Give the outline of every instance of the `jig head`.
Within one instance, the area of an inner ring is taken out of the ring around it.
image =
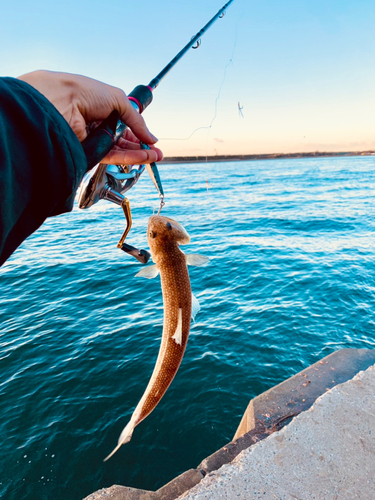
[[[152,163],[146,166],[147,170],[151,179],[154,184],[155,187],[158,192],[160,200],[160,205],[158,213],[159,216],[162,209],[165,205],[164,198],[165,197],[163,188],[159,172],[157,166],[155,162]],[[147,144],[143,143],[140,143],[141,147],[141,149],[144,149],[149,150],[150,148]]]

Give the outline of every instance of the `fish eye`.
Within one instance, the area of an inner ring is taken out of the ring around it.
[[[150,235],[153,239],[156,238],[157,234],[155,231],[151,231],[150,234]]]
[[[172,224],[171,226],[170,222],[167,222],[166,226],[168,230],[172,230]]]

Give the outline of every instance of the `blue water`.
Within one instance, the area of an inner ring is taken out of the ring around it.
[[[232,439],[249,399],[336,350],[346,347],[375,348],[375,157],[351,157],[161,166],[167,198],[164,213],[185,225],[193,241],[184,251],[209,255],[212,264],[204,268],[191,268],[192,287],[203,308],[192,328],[188,348],[179,373],[159,406],[135,431],[133,439],[105,464],[102,459],[111,451],[148,382],[157,355],[162,328],[163,309],[159,278],[152,281],[134,278],[141,265],[115,248],[125,226],[121,209],[104,201],[87,211],[78,210],[50,220],[20,248],[0,270],[1,317],[0,344],[0,438],[1,442],[0,495],[3,499],[78,500],[97,489],[115,484],[154,490],[191,467]],[[146,175],[131,193],[134,226],[128,241],[134,245],[145,246],[147,220],[158,203],[154,188]]]

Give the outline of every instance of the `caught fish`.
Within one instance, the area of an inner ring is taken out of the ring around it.
[[[148,231],[148,241],[154,265],[146,267],[136,275],[150,279],[156,277],[160,272],[164,307],[164,321],[161,345],[155,367],[148,385],[129,422],[120,435],[117,446],[105,460],[109,459],[122,445],[130,441],[135,427],[149,415],[158,404],[167,390],[176,374],[181,363],[186,347],[190,330],[191,319],[195,317],[200,308],[197,299],[192,295],[187,265],[202,266],[210,262],[207,257],[196,254],[185,255],[178,246],[190,243],[190,237],[182,225],[167,217],[156,215],[149,218]]]

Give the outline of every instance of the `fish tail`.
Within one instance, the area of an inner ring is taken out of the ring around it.
[[[133,419],[132,418],[123,430],[119,438],[117,446],[115,448],[104,460],[105,461],[109,460],[119,449],[122,445],[127,443],[131,440],[134,429],[136,425]]]

